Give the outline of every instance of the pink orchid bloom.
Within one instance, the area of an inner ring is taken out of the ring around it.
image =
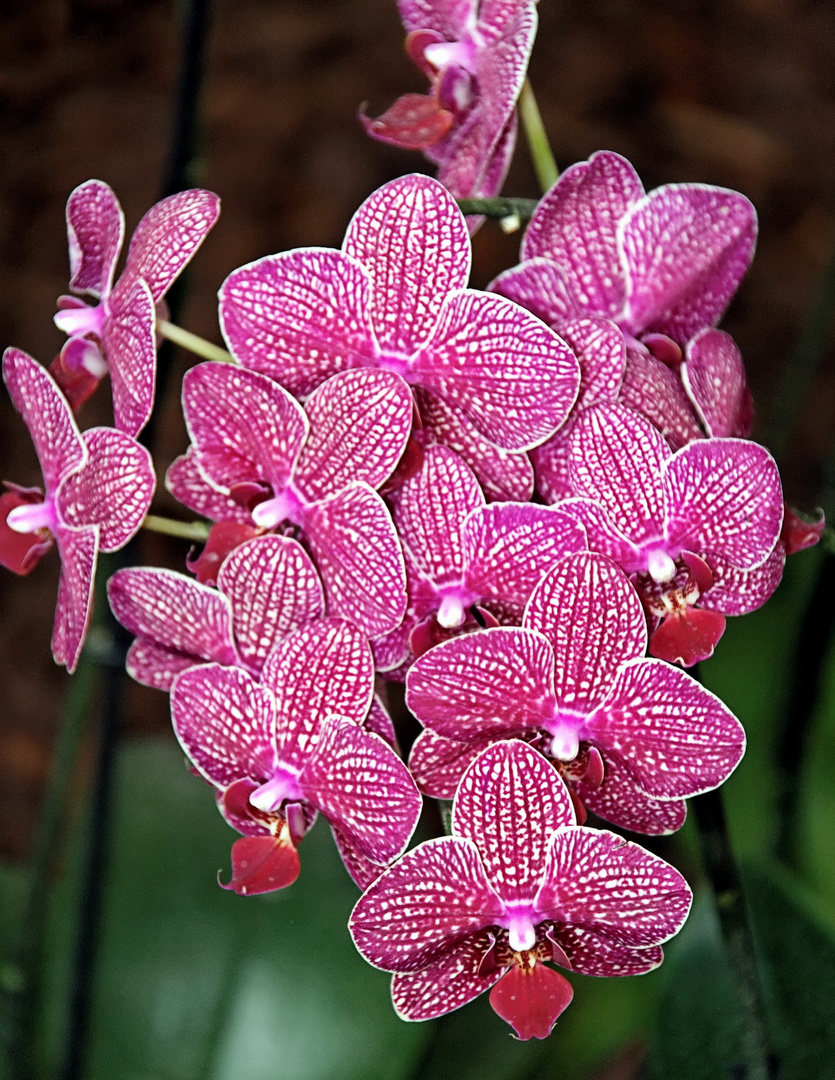
[[[700,330],[715,325],[724,312],[752,258],[757,232],[756,214],[749,200],[739,193],[703,184],[669,184],[646,194],[634,168],[621,156],[604,150],[566,170],[538,206],[521,245],[522,264],[500,275],[489,288],[522,304],[552,326],[571,316],[594,315],[612,319],[632,341],[665,337],[682,346]]]
[[[400,15],[407,31],[406,48],[411,59],[431,81],[431,93],[424,95],[409,93],[398,99],[385,114],[374,120],[360,114],[368,135],[402,148],[422,150],[439,167],[438,178],[456,198],[495,196],[500,191],[512,158],[517,132],[516,102],[521,91],[537,27],[536,4],[530,0],[430,0],[399,0]]]
[[[66,210],[71,270],[70,288],[76,293],[93,295],[99,302],[92,306],[74,297],[60,297],[54,323],[70,337],[51,370],[75,407],[79,407],[109,370],[111,378],[116,427],[136,437],[149,419],[154,402],[156,364],[155,309],[204,240],[219,215],[219,197],[208,191],[196,189],[175,194],[154,205],[141,220],[131,239],[123,272],[114,285],[113,276],[124,238],[124,216],[116,196],[107,184],[93,179],[77,187],[69,197]]]
[[[349,872],[363,888],[406,848],[420,814],[421,798],[406,768],[386,741],[365,727],[373,706],[374,664],[366,638],[355,626],[341,619],[325,619],[296,630],[279,642],[263,666],[260,683],[241,668],[212,664],[186,669],[172,683],[171,706],[175,734],[200,775],[216,788],[220,809],[231,825],[244,835],[232,848],[233,878],[227,887],[244,896],[285,887],[297,878],[300,866],[297,845],[320,811],[331,825]]]
[[[298,249],[258,260],[231,273],[220,290],[220,320],[230,351],[244,367],[266,374],[303,399],[331,375],[349,368],[378,368],[398,374],[416,391],[422,411],[427,399],[477,433],[479,438],[454,447],[479,475],[480,442],[518,455],[547,439],[563,423],[577,395],[579,376],[577,361],[569,347],[537,319],[505,299],[465,288],[470,272],[471,247],[465,221],[452,197],[439,183],[425,176],[409,175],[382,186],[363,203],[348,227],[342,250]]]
[[[128,652],[127,670],[135,680],[168,691],[179,672],[205,662],[239,666],[258,678],[269,653],[289,633],[324,616],[324,600],[321,584],[309,556],[294,539],[266,534],[238,546],[224,562],[218,576],[218,588],[211,588],[184,575],[163,569],[133,567],[117,571],[108,581],[108,596],[114,615],[137,638]]]
[[[44,492],[10,485],[10,493],[3,497],[3,518],[0,527],[0,563],[19,573],[27,573],[54,542],[62,562],[51,651],[56,662],[73,672],[78,662],[91,615],[95,568],[99,551],[112,552],[124,546],[140,527],[150,505],[156,484],[152,461],[146,449],[125,433],[102,427],[80,432],[67,402],[49,373],[25,352],[9,348],[3,356],[3,376],[13,402],[32,436],[44,479]]]
[[[513,739],[485,749],[468,768],[454,798],[451,836],[424,842],[393,865],[360,898],[348,924],[358,950],[373,966],[395,973],[391,990],[396,1010],[405,1020],[426,1020],[455,1010],[489,989],[491,1007],[524,1039],[547,1037],[574,994],[569,981],[546,965],[550,962],[585,975],[620,976],[646,973],[663,961],[662,943],[679,931],[691,906],[691,893],[681,874],[663,861],[613,833],[577,826],[569,794],[554,770],[531,746]]]
[[[379,671],[403,670],[402,665],[443,638],[481,625],[520,619],[527,599],[547,569],[563,554],[587,548],[583,526],[557,509],[518,503],[486,504],[474,474],[456,454],[441,445],[427,448],[422,469],[391,495],[393,518],[404,549],[407,570],[409,605],[401,626],[373,644]]]
[[[441,644],[416,661],[407,680],[407,704],[426,729],[414,745],[409,767],[425,794],[450,799],[466,766],[488,743],[510,738],[528,740],[554,764],[570,788],[581,824],[585,819],[585,806],[606,820],[633,831],[658,834],[674,831],[685,821],[684,799],[723,784],[742,758],[746,740],[740,723],[717,698],[684,672],[656,659],[646,659],[647,629],[641,602],[626,575],[604,555],[580,552],[561,559],[533,591],[521,627],[497,627]]]
[[[411,427],[413,406],[407,386],[394,373],[370,369],[345,371],[324,382],[302,407],[280,385],[263,375],[222,363],[202,363],[187,371],[183,384],[183,409],[193,448],[169,471],[167,482],[176,498],[198,511],[226,520],[237,520],[263,529],[290,528],[300,530],[322,579],[329,612],[352,619],[370,635],[386,634],[401,622],[406,607],[405,572],[401,550],[388,510],[376,490],[392,473],[405,448]],[[193,490],[202,487],[205,496],[193,499]]]
[[[587,528],[589,547],[609,556],[630,574],[649,613],[660,621],[650,640],[650,652],[659,658],[688,666],[710,655],[724,630],[724,615],[739,615],[756,609],[773,593],[782,575],[784,551],[778,543],[783,516],[782,491],[777,467],[769,453],[756,443],[734,438],[704,438],[673,453],[659,431],[637,413],[622,406],[597,406],[585,410],[578,418],[571,435],[569,474],[573,497],[559,503],[560,510],[577,516]]]

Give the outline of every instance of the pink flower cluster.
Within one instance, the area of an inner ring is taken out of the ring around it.
[[[403,176],[374,192],[353,217],[340,250],[305,248],[263,258],[232,272],[220,290],[220,321],[233,363],[201,362],[184,377],[183,405],[190,444],[168,471],[167,486],[180,503],[214,523],[194,576],[153,568],[120,569],[108,583],[112,611],[135,637],[127,667],[136,680],[169,692],[176,737],[236,831],[229,888],[246,896],[291,885],[300,871],[299,844],[320,813],[328,821],[347,870],[364,892],[350,920],[354,941],[369,962],[393,974],[394,1007],[410,1021],[439,1016],[489,990],[491,1005],[524,1038],[544,1038],[572,997],[571,984],[549,965],[586,974],[616,976],[649,972],[687,916],[691,894],[681,874],[630,840],[586,824],[588,814],[635,833],[666,834],[682,826],[688,798],[721,785],[744,755],[745,733],[732,713],[683,669],[712,653],[729,616],[751,611],[775,590],[797,533],[785,532],[780,476],[767,450],[748,439],[752,410],[738,349],[716,326],[752,256],[756,226],[753,207],[739,194],[699,185],[673,185],[646,195],[629,163],[605,152],[567,171],[542,201],[524,238],[521,263],[482,293],[471,289],[468,225],[446,187],[422,175]],[[147,512],[154,486],[150,461],[135,439],[153,404],[154,307],[214,221],[215,197],[194,191],[157,205],[138,226],[119,283],[110,285],[122,235],[121,214],[109,189],[93,181],[74,192],[68,210],[74,287],[102,297],[96,308],[65,299],[57,322],[72,335],[55,368],[69,390],[111,371],[117,427],[79,433],[65,398],[47,372],[15,349],[6,353],[5,380],[35,439],[44,472],[45,495],[13,487],[0,547],[4,563],[25,572],[53,537],[64,560],[54,651],[72,669],[88,623],[94,554],[126,543]],[[440,130],[444,111],[479,116],[480,56],[505,33],[455,4],[459,24],[427,29],[417,3],[406,21],[435,82],[424,120]],[[405,682],[407,704],[423,727],[405,764],[379,692],[386,682]],[[451,833],[408,851],[424,796],[453,801]],[[503,113],[485,159],[489,173],[514,122]],[[409,127],[402,102],[385,124]]]

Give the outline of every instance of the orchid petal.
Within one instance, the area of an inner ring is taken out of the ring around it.
[[[553,647],[555,668],[554,685],[558,706],[582,713],[590,713],[605,700],[618,668],[627,661],[644,656],[647,641],[646,620],[639,597],[626,575],[607,557],[595,553],[580,553],[563,558],[543,579],[532,595],[525,613],[524,626],[543,635]]]
[[[677,375],[662,362],[650,354],[637,349],[628,349],[625,373],[619,399],[620,403],[634,410],[649,421],[661,433],[672,449],[678,449],[692,441],[704,437],[691,405]]]
[[[503,272],[488,285],[488,290],[515,302],[555,329],[563,321],[582,314],[582,307],[574,295],[568,273],[551,258],[537,257],[524,260],[517,266]]]
[[[495,599],[518,609],[520,615],[533,590],[556,561],[570,553],[587,550],[586,532],[581,524],[554,508],[514,503],[495,503],[472,512],[464,522],[463,535],[468,565],[466,578],[467,586],[484,600]]]
[[[425,842],[402,857],[360,898],[349,919],[349,928],[356,946],[367,961],[374,966],[398,972],[417,972],[439,959],[465,936],[476,933],[495,922],[503,910],[503,903],[486,878],[479,852],[472,842],[455,837],[445,837]]]
[[[392,982],[392,997],[395,1009],[400,1017],[408,1021],[428,1020],[461,1007],[491,987],[505,972],[501,967],[489,975],[479,975],[479,966],[482,959],[489,951],[494,939],[491,933],[484,931],[464,938],[421,971],[411,974],[399,973],[394,975]]]
[[[275,757],[273,741],[274,719],[274,703],[269,691],[240,668],[211,664],[187,669],[175,679],[171,692],[171,709],[174,731],[183,749],[204,778],[216,786],[224,788],[244,776],[262,783],[273,776]]]
[[[606,752],[609,748],[629,764],[629,771],[646,793],[655,798],[676,799],[700,794],[723,783],[741,760],[745,747],[745,735],[740,723],[718,698],[685,673],[659,660],[636,660],[622,667],[615,678],[609,698],[589,722],[593,740]]]
[[[579,385],[579,367],[573,352],[555,333],[529,313],[501,297],[469,290],[454,293],[443,307],[432,341],[418,354],[413,365],[413,378],[428,390],[461,409],[486,438],[506,450],[524,451],[547,439],[564,422],[576,398]]]
[[[714,325],[724,312],[751,261],[757,234],[756,212],[748,199],[736,192],[699,184],[670,184],[654,191],[630,208],[618,227],[618,242],[627,279],[625,322],[632,333],[662,332],[681,345],[703,328]]]
[[[542,635],[518,628],[499,627],[461,636],[436,645],[415,662],[407,678],[407,705],[423,725],[439,735],[468,742],[515,736],[538,730],[551,715],[553,708],[553,656],[547,640]]]
[[[175,499],[193,511],[213,521],[221,522],[228,521],[240,524],[251,524],[251,515],[248,509],[238,504],[229,496],[211,486],[200,471],[197,464],[198,458],[196,448],[191,445],[187,452],[174,460],[166,473],[165,486]]]
[[[54,492],[65,475],[81,466],[87,460],[87,451],[66,400],[47,371],[24,351],[9,347],[3,355],[3,377],[14,405],[21,415],[34,443],[48,493]]]
[[[246,368],[273,377],[293,393],[304,397],[324,380],[344,370],[365,365],[374,357],[375,346],[367,312],[370,288],[367,274],[357,262],[338,251],[320,248],[302,248],[260,259],[233,271],[221,285],[219,315],[224,337],[233,356]]]
[[[91,180],[76,187],[70,195],[66,207],[66,214],[71,274],[70,287],[74,292],[91,294],[97,297],[108,295],[112,286],[114,270],[124,238],[125,225],[122,210],[112,189],[103,181]]]
[[[359,846],[355,840],[332,825],[332,832],[336,846],[345,867],[353,881],[364,891],[379,878],[386,868],[361,853]]]
[[[659,945],[638,948],[614,942],[603,934],[596,933],[588,928],[579,926],[559,927],[556,937],[571,963],[572,969],[583,975],[612,977],[643,974],[658,967],[663,959],[663,951]]]
[[[61,561],[61,574],[59,579],[55,618],[52,639],[52,654],[56,663],[65,665],[69,674],[74,671],[78,662],[92,614],[93,587],[99,546],[99,529],[95,526],[72,528],[56,526],[55,537]]]
[[[281,490],[288,481],[308,429],[307,420],[301,407],[281,386],[262,375],[226,364],[209,362],[199,364],[189,370],[183,379],[183,407],[189,434],[196,448],[197,463],[201,472],[214,484],[222,488],[230,488],[236,483],[265,480]]]
[[[778,543],[766,561],[752,570],[739,570],[714,552],[709,553],[710,566],[713,573],[713,583],[710,589],[699,597],[699,603],[702,608],[733,616],[747,614],[759,608],[771,597],[781,581],[785,564],[786,554],[783,544]]]
[[[634,832],[652,835],[666,835],[676,831],[683,825],[686,817],[686,803],[682,800],[658,800],[649,796],[637,785],[626,766],[612,753],[606,755],[603,784],[591,788],[581,780],[575,783],[574,787],[585,806],[602,819]]]
[[[238,660],[232,636],[230,602],[215,589],[199,584],[184,575],[162,569],[133,567],[119,570],[108,580],[108,597],[113,614],[128,631],[138,637],[141,645],[130,660],[133,677],[146,684],[169,689],[174,677],[183,667],[210,661],[231,666]]]
[[[409,768],[420,790],[431,798],[449,800],[453,798],[462,775],[471,763],[489,743],[490,739],[465,742],[439,735],[427,728],[415,740],[409,756]]]
[[[556,770],[533,748],[516,739],[490,745],[468,768],[459,785],[453,809],[453,834],[470,840],[478,847],[488,879],[504,901],[533,901],[546,868],[546,854],[551,833],[562,826],[574,825],[575,817],[570,797]]]
[[[279,643],[266,661],[261,676],[263,684],[271,690],[276,700],[276,743],[281,761],[300,770],[319,739],[322,728],[330,715],[335,714],[361,724],[367,715],[373,696],[373,659],[365,636],[347,620],[328,618],[300,628]]]
[[[587,409],[578,417],[572,432],[570,450],[570,477],[575,494],[599,503],[617,528],[635,543],[663,534],[665,519],[664,493],[659,475],[662,465],[670,458],[670,450],[662,436],[650,423],[636,413],[621,406],[600,406]]]
[[[684,548],[696,552],[714,550],[738,569],[751,569],[764,563],[774,549],[780,534],[783,515],[782,489],[776,463],[766,449],[750,441],[734,439],[706,439],[682,448],[669,462],[663,474],[663,486],[668,508],[669,532]]]
[[[580,926],[607,937],[616,944],[638,947],[659,945],[675,934],[686,918],[692,899],[687,883],[679,872],[656,856],[610,832],[579,827],[559,829],[550,839],[542,884],[535,901],[537,909],[547,918]]]
[[[540,256],[551,258],[567,272],[573,291],[584,308],[591,313],[617,317],[622,310],[625,292],[625,283],[617,248],[617,228],[623,216],[643,195],[643,187],[634,169],[626,159],[608,150],[594,154],[588,161],[576,164],[567,169],[539,204],[524,237],[521,250],[522,260]]]
[[[257,537],[235,548],[224,561],[218,576],[218,588],[228,597],[231,604],[235,636],[242,660],[258,672],[275,645],[287,635],[303,625],[321,618],[324,613],[324,599],[321,585],[310,558],[297,542],[289,538],[269,535]]]
[[[464,521],[470,511],[483,505],[484,499],[476,478],[466,464],[451,450],[442,446],[429,446],[425,452],[423,466],[417,475],[404,483],[392,498],[394,522],[402,541],[408,548],[420,573],[440,585],[460,579],[466,565],[461,535]]]
[[[126,433],[109,428],[100,427],[86,430],[83,436],[88,452],[88,459],[81,468],[64,479],[56,494],[56,505],[65,523],[71,526],[98,525],[101,551],[111,552],[123,547],[141,526],[153,497],[156,482],[150,453]]]
[[[327,380],[310,396],[305,406],[310,432],[298,458],[295,476],[298,489],[311,501],[327,497],[355,481],[363,481],[376,490],[391,475],[404,451],[412,427],[413,403],[411,392],[402,378],[390,372],[370,369],[343,372]]]
[[[207,190],[192,189],[169,196],[155,204],[143,217],[133,234],[127,256],[124,277],[145,279],[155,303],[161,299],[197,251],[219,215],[220,203],[218,196]]]
[[[681,368],[681,376],[684,387],[708,435],[718,437],[747,437],[750,433],[753,420],[753,404],[740,351],[731,337],[723,331],[708,329],[699,333],[686,344],[686,358]]]
[[[353,841],[360,855],[386,865],[403,853],[414,831],[422,806],[420,794],[407,769],[393,751],[381,738],[366,731],[355,722],[334,715],[324,726],[298,780],[307,800],[318,808],[339,832]]]
[[[433,30],[449,41],[459,41],[476,21],[477,5],[475,0],[398,0],[398,8],[403,25],[409,33],[423,29]]]
[[[355,483],[331,498],[306,508],[303,523],[313,556],[324,586],[329,613],[352,619],[372,638],[394,629],[402,620],[406,607],[406,580],[402,553],[390,515],[379,495],[364,483]]]
[[[448,293],[465,286],[470,270],[470,243],[464,219],[453,198],[442,185],[427,176],[411,174],[385,184],[371,195],[356,212],[348,227],[342,250],[361,264],[371,279],[370,314],[376,337],[382,349],[405,357],[410,355],[428,339],[437,320],[442,302]]]
[[[152,412],[155,394],[156,366],[155,310],[153,297],[144,279],[123,279],[119,282],[110,297],[107,316],[102,327],[102,345],[110,371],[116,427],[130,435],[135,436],[145,427]]]

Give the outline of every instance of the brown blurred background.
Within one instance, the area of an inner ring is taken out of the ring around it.
[[[701,181],[740,189],[756,203],[761,223],[758,257],[725,323],[743,349],[763,431],[790,378],[789,361],[835,245],[835,10],[825,0],[544,0],[530,73],[560,167],[606,148],[631,158],[649,188],[672,181]],[[425,167],[422,157],[370,141],[355,118],[363,101],[375,115],[406,90],[423,91],[425,82],[405,57],[395,0],[215,0],[206,66],[200,163],[192,182],[214,189],[224,200],[221,220],[191,267],[183,326],[218,341],[214,294],[228,271],[264,254],[300,245],[338,245],[349,217],[369,191],[398,174]],[[128,233],[159,195],[171,136],[171,108],[177,76],[180,24],[175,0],[5,0],[0,7],[0,346],[15,344],[48,364],[63,340],[50,320],[68,279],[63,207],[71,188],[92,176],[111,183],[126,210]],[[58,569],[53,555],[24,580],[0,570],[0,856],[24,857],[46,775],[67,677],[50,662],[49,643]],[[824,471],[835,446],[835,377],[830,340],[789,445],[784,474],[789,500],[807,509],[820,501]],[[0,404],[2,478],[35,484],[38,472],[27,435],[4,395]],[[160,474],[186,443],[177,401],[180,375],[193,358],[180,355],[164,402],[154,448]],[[488,222],[475,239],[475,286],[515,262],[519,242]],[[163,694],[131,685],[125,725],[127,736],[167,729],[167,701]],[[140,560],[181,569],[187,544],[145,536]],[[538,194],[525,145],[521,142],[504,193],[525,196]],[[108,394],[102,390],[81,415],[82,427],[108,421]],[[163,492],[159,510],[177,513]]]

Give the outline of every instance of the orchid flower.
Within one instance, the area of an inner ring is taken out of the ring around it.
[[[111,377],[115,423],[118,428],[135,437],[147,423],[153,408],[156,366],[155,309],[200,246],[219,215],[219,197],[208,191],[196,189],[175,194],[154,205],[141,220],[131,239],[123,272],[114,285],[114,271],[124,240],[124,216],[116,196],[107,184],[93,179],[77,187],[69,197],[66,210],[71,272],[70,287],[75,293],[93,295],[99,302],[91,306],[76,297],[60,297],[54,323],[71,337],[51,368],[56,379],[76,407],[83,403],[108,370]]]
[[[264,664],[259,683],[242,668],[211,664],[185,669],[172,683],[171,706],[175,734],[199,773],[216,789],[221,813],[244,836],[232,848],[233,878],[227,887],[244,896],[285,887],[296,879],[300,866],[297,845],[320,811],[331,825],[349,871],[363,888],[405,849],[416,824],[422,801],[408,772],[387,741],[364,727],[373,705],[374,666],[367,640],[355,626],[342,619],[325,619],[296,630],[279,642]]]
[[[265,529],[298,528],[308,545],[325,590],[329,612],[353,619],[370,635],[386,634],[401,622],[406,605],[405,576],[402,553],[388,510],[375,490],[390,476],[405,448],[412,422],[412,399],[407,387],[394,373],[375,370],[353,370],[340,373],[322,384],[302,408],[282,387],[262,374],[219,363],[202,363],[187,371],[183,386],[183,408],[193,448],[168,473],[168,484],[176,498],[200,512]]]
[[[724,783],[741,759],[745,745],[743,728],[726,707],[689,675],[657,659],[646,659],[647,629],[642,604],[624,572],[602,554],[578,553],[561,559],[533,591],[521,627],[498,627],[442,643],[417,660],[407,679],[407,703],[426,729],[414,745],[409,765],[421,789],[435,797],[450,798],[467,764],[489,743],[508,738],[525,738],[551,760],[570,788],[581,824],[587,807],[606,820],[633,831],[658,834],[675,830],[685,821],[684,799]]]
[[[28,573],[54,542],[62,561],[52,645],[54,660],[72,672],[78,663],[91,615],[95,569],[99,551],[112,552],[124,546],[140,527],[150,505],[156,482],[149,452],[126,433],[100,426],[80,433],[67,402],[50,374],[26,353],[10,347],[3,356],[3,376],[13,402],[32,436],[44,479],[44,490],[7,485],[9,492],[1,498],[2,520],[0,527],[0,562],[17,573]]]
[[[563,554],[587,548],[583,526],[557,509],[518,503],[497,503],[487,506],[474,474],[458,456],[443,446],[428,447],[421,470],[390,495],[394,519],[406,558],[409,605],[402,625],[373,644],[379,671],[401,668],[412,654],[419,655],[443,637],[494,622],[519,620],[528,597],[547,569]]]
[[[502,187],[515,147],[517,123],[515,107],[524,79],[537,27],[536,3],[529,0],[398,0],[401,17],[407,31],[406,51],[431,82],[430,94],[403,94],[382,116],[372,120],[360,114],[366,130],[372,137],[399,147],[422,150],[439,167],[438,178],[456,198],[496,196]]]
[[[690,907],[691,893],[678,871],[621,836],[576,825],[570,796],[553,768],[531,746],[512,739],[485,749],[468,768],[454,798],[451,836],[424,842],[385,871],[356,904],[349,925],[356,946],[370,964],[393,973],[392,995],[397,1013],[406,1020],[425,1020],[448,1013],[490,989],[490,1005],[523,1039],[545,1038],[573,996],[572,986],[549,963],[586,975],[617,976],[647,973],[663,960],[662,943],[680,930]]]
[[[235,271],[225,280],[220,293],[220,319],[230,352],[246,368],[266,374],[303,399],[334,373],[357,367],[380,368],[401,376],[417,393],[472,427],[487,445],[517,454],[543,442],[563,423],[578,393],[578,362],[568,346],[537,319],[505,299],[465,288],[470,273],[470,243],[464,219],[450,194],[427,176],[409,175],[382,186],[363,203],[349,225],[341,252],[311,247],[266,257]],[[478,475],[479,442],[456,447]]]
[[[649,642],[652,655],[688,666],[710,655],[725,628],[724,614],[742,614],[761,606],[780,582],[785,555],[779,540],[783,515],[782,488],[772,455],[756,443],[734,438],[704,438],[673,453],[660,433],[644,418],[623,406],[597,405],[582,412],[571,433],[569,474],[573,497],[558,504],[562,512],[575,514],[587,529],[590,548],[608,555],[631,575],[649,613],[660,621]]]
[[[114,615],[137,639],[128,652],[127,669],[133,678],[146,685],[169,691],[176,675],[191,666],[209,662],[242,667],[257,678],[274,646],[291,632],[324,616],[324,599],[320,582],[308,554],[291,538],[265,534],[239,546],[223,561],[216,590],[185,576],[165,569],[133,567],[119,570],[108,581],[108,595]]]

